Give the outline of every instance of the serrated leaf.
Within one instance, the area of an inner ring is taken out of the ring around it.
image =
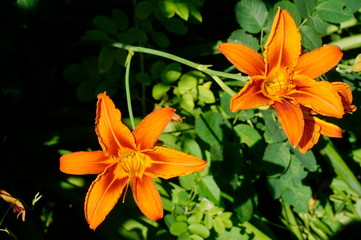
[[[310,16],[311,15],[316,4],[316,0],[294,0],[296,6],[300,13],[303,18],[306,18]]]
[[[257,51],[260,49],[260,45],[258,39],[249,34],[246,33],[244,29],[238,29],[240,30],[233,31],[231,35],[228,39],[227,41],[229,42],[238,43],[245,45],[251,48],[256,51]]]
[[[99,73],[104,73],[108,71],[109,71],[113,64],[114,60],[112,50],[107,47],[102,47],[99,54],[98,61],[98,65]]]
[[[172,87],[167,84],[163,83],[159,83],[155,85],[154,86],[152,90],[152,95],[154,99],[159,100],[163,97],[164,93],[165,95],[167,91]]]
[[[264,25],[268,12],[264,2],[260,0],[243,0],[237,4],[236,7],[236,17],[237,21],[240,25],[242,28],[251,33],[259,33],[262,29]]]
[[[271,144],[267,145],[267,146],[264,153],[262,164],[262,168],[266,171],[268,175],[278,175],[282,173],[286,170],[290,163],[291,156],[290,151],[288,147],[282,143],[274,143],[276,144]]]
[[[335,23],[340,23],[348,20],[352,18],[353,16],[352,12],[347,9],[344,9],[344,5],[345,6],[343,2],[338,0],[330,0],[322,2],[316,6],[316,10],[321,18],[326,21],[328,22]]]
[[[300,32],[302,37],[301,42],[303,46],[309,50],[313,50],[318,48],[322,46],[322,40],[320,36],[313,30],[313,28],[307,25],[303,25],[302,27],[301,25]]]
[[[93,20],[93,24],[99,29],[105,32],[105,33],[112,34],[116,34],[117,30],[117,26],[115,22],[110,18],[105,16],[96,16]]]
[[[219,204],[220,198],[220,194],[221,192],[218,186],[211,175],[207,175],[202,178],[201,179],[198,184],[199,196],[204,197],[216,204]]]
[[[250,126],[246,124],[239,124],[235,126],[234,129],[237,135],[240,137],[241,143],[245,143],[248,147],[250,147],[254,146],[257,142],[261,140],[262,138],[258,131]]]
[[[227,133],[228,134],[229,134],[227,130],[228,129],[230,129],[230,123],[224,119],[222,115],[220,113],[212,112],[207,112],[200,115],[196,118],[195,127],[196,132],[197,134],[202,140],[211,145],[218,144],[222,144]]]

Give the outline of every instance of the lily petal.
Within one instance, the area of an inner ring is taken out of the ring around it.
[[[118,163],[116,163],[109,166],[102,174],[98,175],[97,179],[91,185],[87,194],[85,202],[85,216],[88,223],[91,229],[95,229],[103,222],[105,218],[112,209],[117,202],[124,188],[128,182],[128,177]]]
[[[266,73],[267,75],[273,70],[288,68],[291,72],[297,64],[298,60],[301,53],[301,36],[296,25],[294,20],[288,11],[278,9],[271,30],[270,34],[265,45],[265,49],[264,54],[266,65]]]
[[[297,102],[307,107],[320,114],[325,116],[329,116],[338,118],[342,118],[344,113],[344,109],[342,103],[341,98],[335,89],[332,84],[326,81],[316,81],[311,79],[304,75],[299,75],[294,77],[300,81],[294,81],[297,86],[297,90],[291,91],[287,96],[294,98]]]
[[[351,113],[355,111],[356,111],[357,107],[356,106],[351,104],[353,100],[353,98],[351,90],[349,85],[345,83],[341,82],[331,82],[332,86],[333,86],[340,96],[342,101],[342,104],[344,108],[345,113]]]
[[[103,93],[98,95],[97,111],[96,118],[96,132],[98,136],[99,142],[103,150],[108,157],[113,156],[118,156],[119,152],[126,148],[135,149],[135,141],[133,136],[130,130],[121,121],[121,114],[119,110],[115,108],[113,101],[105,94],[107,93]]]
[[[300,56],[299,61],[295,69],[295,75],[306,75],[312,78],[316,78],[325,73],[334,67],[342,58],[343,54],[339,47],[334,45],[326,45],[322,47],[306,53]]]
[[[342,129],[336,125],[333,124],[322,120],[316,117],[313,117],[316,125],[320,126],[320,133],[325,136],[336,138],[342,138]]]
[[[274,105],[273,105],[276,110],[278,118],[279,121],[290,142],[292,146],[297,146],[303,134],[304,126],[303,114],[300,108],[292,104],[286,100],[281,99],[281,102],[275,101]]]
[[[162,147],[156,147],[152,150],[145,151],[141,152],[146,155],[151,159],[149,167],[145,170],[145,174],[153,178],[159,177],[161,178],[168,179],[173,177],[186,175],[193,172],[198,171],[202,171],[206,166],[207,162],[188,154],[171,149]]]
[[[254,108],[264,106],[268,106],[272,104],[273,100],[269,98],[266,97],[261,90],[261,85],[263,81],[259,79],[257,80],[256,80],[252,78],[251,79],[242,89],[242,90],[231,98],[230,106],[230,110],[233,112],[240,110]]]
[[[265,64],[263,60],[261,55],[249,47],[241,44],[233,43],[224,43],[219,45],[218,49],[221,53],[225,55],[228,60],[240,71],[250,76],[259,75],[263,75],[265,70]]]
[[[142,178],[134,177],[132,180],[131,186],[133,194],[134,199],[139,208],[143,214],[151,220],[155,221],[163,217],[163,211],[161,199],[158,190],[157,190],[153,181],[150,176],[143,175]]]
[[[138,149],[149,149],[153,147],[155,143],[158,139],[173,116],[176,110],[172,108],[162,108],[151,113],[144,118],[137,126],[133,132],[136,142]]]
[[[107,157],[106,157],[102,151],[93,151],[89,152],[83,151],[78,152],[70,153],[61,156],[60,161],[60,170],[65,173],[72,174],[98,174],[104,171],[106,167],[113,163],[115,161]]]

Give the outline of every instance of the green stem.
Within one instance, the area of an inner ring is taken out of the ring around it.
[[[301,231],[297,222],[296,218],[293,213],[290,207],[287,203],[283,202],[282,204],[282,208],[287,221],[288,227],[295,235],[297,239],[302,240],[304,239],[302,235]]]
[[[245,222],[239,225],[242,226],[246,228],[247,230],[251,231],[254,235],[254,239],[261,240],[271,240],[271,238],[265,234],[252,224],[249,222]]]
[[[113,43],[112,46],[117,48],[121,48],[130,51],[150,54],[163,57],[183,64],[196,69],[209,75],[216,81],[223,90],[231,95],[234,94],[233,90],[228,87],[219,77],[223,77],[225,78],[238,80],[244,83],[248,82],[248,77],[237,74],[232,74],[214,70],[208,69],[211,65],[205,65],[199,64],[177,56],[172,54],[157,50],[148,48],[135,46],[127,45],[120,43]],[[217,79],[214,78],[216,75]]]
[[[134,54],[132,50],[130,48],[129,50],[125,64],[126,65],[125,80],[125,86],[127,102],[128,109],[129,115],[130,120],[133,131],[135,128],[135,126],[133,114],[131,101],[130,90],[129,78],[131,61],[133,54]]]
[[[361,47],[361,34],[356,34],[358,35],[355,35],[343,38],[339,40],[334,41],[328,44],[334,45],[336,45],[338,46],[344,51]]]
[[[327,143],[325,147],[321,150],[321,154],[323,154],[327,156],[334,170],[339,177],[354,191],[360,196],[361,196],[361,185],[360,183],[353,173],[346,164],[342,158],[338,153],[333,145],[329,139],[327,139]]]

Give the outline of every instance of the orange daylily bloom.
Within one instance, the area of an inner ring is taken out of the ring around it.
[[[325,73],[335,66],[341,59],[343,54],[338,46],[326,45],[307,53],[301,53],[301,37],[298,28],[289,12],[278,8],[269,36],[265,45],[263,56],[245,45],[234,43],[223,43],[218,48],[237,69],[250,76],[250,80],[240,92],[232,97],[230,105],[231,111],[235,111],[264,106],[273,106],[276,110],[278,118],[291,144],[298,147],[303,154],[317,142],[320,134],[333,137],[342,137],[342,129],[332,124],[321,120],[314,116],[317,114],[331,117],[342,118],[344,113],[356,111],[356,107],[352,104],[352,94],[348,85],[341,82],[316,81],[314,79]]]
[[[60,158],[60,170],[65,173],[72,174],[99,174],[95,181],[91,184],[85,200],[85,217],[92,230],[100,225],[119,199],[125,187],[125,194],[130,184],[135,202],[146,217],[154,221],[163,217],[163,212],[161,199],[152,178],[160,177],[166,179],[191,173],[197,171],[201,171],[206,167],[206,162],[193,156],[171,149],[159,146],[154,146],[164,129],[175,113],[173,108],[165,108],[154,111],[141,121],[134,131],[130,131],[121,121],[121,112],[117,109],[106,93],[98,94],[96,121],[96,131],[102,151],[85,151],[66,154]]]

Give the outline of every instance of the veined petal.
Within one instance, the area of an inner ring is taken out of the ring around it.
[[[161,178],[168,179],[173,177],[186,175],[193,172],[198,171],[202,171],[206,166],[207,162],[188,154],[171,149],[163,147],[156,147],[152,150],[143,151],[142,153],[150,157],[151,161],[150,166],[145,170],[145,174],[153,178],[159,177]]]
[[[300,56],[299,61],[295,69],[295,75],[306,75],[312,78],[316,78],[321,75],[325,73],[334,67],[342,58],[343,54],[339,47],[334,45],[324,46],[304,54]]]
[[[331,82],[332,86],[333,86],[340,96],[342,101],[342,104],[344,108],[345,113],[351,113],[355,111],[356,111],[357,107],[356,106],[351,104],[353,100],[353,98],[351,90],[349,85],[345,83],[341,82]]]
[[[133,132],[135,138],[136,144],[138,149],[148,149],[153,148],[154,144],[158,139],[173,116],[176,110],[172,108],[162,108],[151,113],[144,118],[137,126]]]
[[[153,181],[150,176],[143,175],[142,178],[134,177],[132,178],[131,185],[132,190],[134,199],[139,208],[144,215],[150,219],[154,221],[163,218],[163,211],[161,199],[158,190],[157,190]]]
[[[304,127],[304,123],[303,114],[300,108],[281,98],[281,102],[275,101],[274,105],[273,105],[276,110],[278,118],[279,121],[290,142],[292,146],[297,146],[303,134]]]
[[[250,76],[259,75],[264,75],[265,65],[261,55],[249,47],[241,44],[233,43],[224,43],[219,45],[218,49],[221,53],[225,55],[228,60],[240,71]]]
[[[60,170],[65,173],[72,174],[98,174],[104,171],[106,167],[107,167],[115,161],[107,157],[106,157],[102,151],[90,151],[92,152],[80,151],[82,152],[77,152],[65,154],[66,155],[61,156],[60,161]]]
[[[95,229],[103,222],[105,218],[112,209],[117,202],[124,188],[128,182],[128,175],[126,174],[118,163],[109,166],[102,174],[98,175],[97,179],[93,182],[89,189],[86,197],[84,209],[86,219],[91,229]]]
[[[342,103],[341,98],[335,89],[332,84],[326,81],[316,81],[311,79],[304,75],[298,75],[293,78],[298,79],[293,82],[297,85],[296,90],[290,92],[287,96],[294,98],[297,102],[307,107],[320,114],[325,116],[329,116],[338,118],[342,118],[344,113],[344,109]]]
[[[304,132],[300,142],[299,143],[299,152],[304,153],[315,145],[318,141],[321,134],[325,136],[339,138],[343,137],[342,136],[342,129],[339,127],[331,123],[329,123],[318,118],[314,116],[310,116],[305,114],[304,117],[305,123]]]
[[[96,118],[96,132],[98,136],[99,141],[102,148],[105,153],[110,156],[116,156],[125,148],[135,149],[135,143],[134,138],[130,130],[121,121],[121,114],[119,110],[115,108],[113,101],[105,94],[107,93],[103,93],[98,95],[97,111]]]
[[[240,110],[259,107],[264,106],[268,106],[272,104],[273,100],[269,98],[264,95],[261,89],[261,86],[263,81],[259,79],[255,81],[252,77],[251,79],[242,89],[242,90],[231,98],[230,106],[230,110],[233,112]]]
[[[280,10],[279,8],[274,19],[274,20],[270,34],[265,45],[265,49],[264,54],[266,65],[266,74],[274,70],[284,69],[286,68],[292,71],[297,64],[299,57],[301,53],[301,36],[296,25],[294,20],[288,11],[284,10]]]

